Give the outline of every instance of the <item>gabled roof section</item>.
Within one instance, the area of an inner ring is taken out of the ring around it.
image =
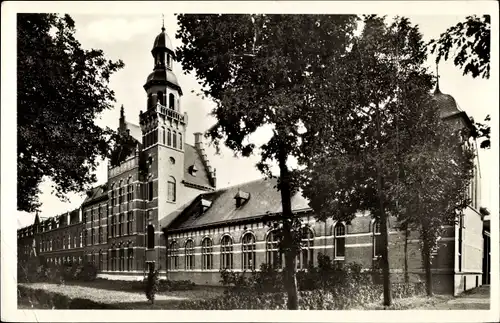
[[[142,133],[141,129],[139,125],[136,125],[127,121],[125,121],[125,123],[126,129],[130,130],[130,134],[134,139],[140,143],[141,141],[142,143]]]
[[[193,146],[188,144],[184,144],[184,177],[183,179],[185,184],[199,186],[206,188],[208,190],[215,190],[215,181],[211,179],[211,174],[205,165],[203,161],[203,157],[200,152],[197,148]],[[197,168],[196,172],[192,172],[191,169],[193,165]]]
[[[107,188],[107,186],[108,185],[104,184],[93,188],[87,191],[87,194],[85,199],[82,204],[82,206],[86,205],[91,204],[98,201],[107,199],[108,195]]]
[[[176,215],[176,218],[167,229],[170,230],[177,230],[205,226],[220,223],[224,223],[252,218],[269,214],[282,213],[281,200],[281,193],[276,189],[277,179],[260,179],[258,180],[200,195],[187,207]],[[309,203],[307,199],[303,197],[301,193],[297,192],[292,197],[291,202],[293,211],[299,211],[310,210]],[[247,192],[250,197],[246,203],[236,208],[235,197],[239,191]],[[210,206],[203,214],[199,214],[199,207],[202,199],[210,200],[212,202]]]

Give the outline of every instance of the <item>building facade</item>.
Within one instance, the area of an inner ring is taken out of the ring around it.
[[[146,110],[139,113],[140,125],[134,125],[126,120],[124,107],[121,108],[118,131],[128,141],[128,147],[117,147],[118,162],[109,165],[107,182],[88,191],[86,198],[79,209],[44,220],[36,216],[34,225],[18,230],[18,254],[20,263],[38,254],[49,264],[92,262],[97,266],[100,277],[112,279],[142,279],[148,270],[158,269],[163,277],[175,280],[187,279],[202,285],[219,284],[221,268],[240,272],[258,270],[262,262],[281,266],[283,262],[278,250],[276,236],[271,223],[281,213],[281,199],[274,180],[258,180],[232,187],[216,190],[216,172],[211,166],[204,149],[201,133],[194,133],[194,146],[185,142],[188,117],[181,109],[182,90],[172,69],[176,57],[170,40],[163,27],[152,46],[153,70],[147,78],[144,87],[146,94]],[[325,222],[317,221],[306,199],[298,192],[292,198],[293,212],[303,221],[305,233],[304,247],[297,258],[297,269],[304,269],[311,263],[316,264],[319,252],[338,262],[358,262],[366,269],[378,266],[380,251],[380,226],[367,214],[360,214],[350,223],[338,223],[330,219]],[[435,290],[455,294],[483,283],[483,218],[479,212],[479,163],[476,162],[475,175],[470,187],[471,205],[464,211],[456,225],[446,227],[432,263]],[[414,232],[407,235],[398,228],[398,222],[389,219],[389,263],[394,280],[402,280],[407,273],[412,281],[424,279],[418,235]],[[472,127],[471,121],[450,95],[441,93],[438,86],[434,94],[442,118],[460,127]]]

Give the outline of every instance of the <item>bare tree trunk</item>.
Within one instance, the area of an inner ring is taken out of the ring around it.
[[[407,285],[409,282],[408,263],[408,241],[409,231],[407,225],[405,228],[405,235],[404,254],[404,280]]]
[[[427,235],[425,234],[426,230],[425,227],[422,235],[423,241],[423,248],[422,252],[424,269],[425,269],[426,291],[428,296],[433,296],[432,276],[431,265],[431,250]]]
[[[283,243],[285,247],[285,288],[288,296],[287,305],[287,309],[292,310],[298,310],[298,290],[296,276],[296,270],[295,266],[296,260],[296,256],[294,252],[291,230],[292,230],[291,223],[293,216],[291,205],[291,197],[290,176],[288,168],[286,164],[286,153],[284,149],[280,149],[279,156],[280,180],[280,188],[282,205],[283,227]]]

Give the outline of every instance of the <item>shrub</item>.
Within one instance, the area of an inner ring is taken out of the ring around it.
[[[75,270],[79,273],[76,274],[77,278],[77,280],[88,281],[93,281],[96,279],[97,275],[97,270],[96,266],[92,263],[87,263],[79,270]]]
[[[154,304],[155,297],[157,292],[158,292],[160,283],[159,282],[159,274],[158,270],[154,270],[149,272],[148,275],[145,285],[145,293],[148,300],[153,304]]]

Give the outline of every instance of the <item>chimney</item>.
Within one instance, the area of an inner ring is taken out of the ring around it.
[[[194,132],[195,142],[195,147],[200,150],[203,149],[203,143],[202,138],[203,134],[200,132],[196,132],[195,134]]]

